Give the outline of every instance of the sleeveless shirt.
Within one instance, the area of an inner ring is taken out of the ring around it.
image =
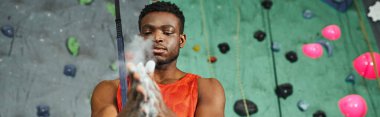
[[[194,117],[198,100],[198,78],[200,78],[200,76],[193,74],[187,73],[184,77],[173,83],[167,84],[156,84],[159,86],[161,94],[163,98],[164,102],[168,108],[172,110],[179,117]],[[121,88],[119,84],[117,91],[117,104],[119,112],[120,112],[122,108],[121,105]]]

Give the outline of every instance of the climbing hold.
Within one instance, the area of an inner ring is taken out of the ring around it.
[[[266,9],[269,10],[273,4],[274,3],[270,0],[264,0],[261,2],[261,6]]]
[[[93,1],[94,0],[78,0],[80,5],[90,5]]]
[[[200,45],[199,44],[195,44],[192,49],[196,52],[199,52],[200,50]]]
[[[339,11],[342,12],[348,11],[347,10],[350,6],[351,4],[352,6],[353,0],[321,0],[323,1],[327,4]]]
[[[339,108],[342,114],[347,117],[365,117],[365,116],[367,112],[367,105],[365,100],[362,96],[355,94],[350,94],[352,95],[348,95],[340,99],[338,103]]]
[[[261,42],[262,41],[265,39],[266,35],[266,33],[260,30],[256,31],[254,34],[254,38]]]
[[[375,67],[375,63],[377,64],[377,73],[379,76],[380,70],[380,54],[375,52],[373,52],[374,58],[375,58],[375,62],[373,60],[371,56],[370,52],[366,52],[358,57],[353,61],[353,65],[358,74],[370,80],[375,80],[376,78]]]
[[[290,83],[286,83],[284,84],[278,85],[275,90],[275,92],[277,96],[282,98],[285,99],[292,94],[293,90],[293,88],[291,84]]]
[[[4,36],[11,38],[15,37],[14,36],[14,28],[12,26],[8,25],[3,25],[5,26],[1,26],[1,32],[2,32]]]
[[[334,24],[333,25],[329,25],[325,27],[321,30],[322,36],[327,39],[333,41],[339,39],[341,36],[341,31],[339,26]]]
[[[355,78],[354,74],[350,73],[346,78],[345,81],[348,83],[355,84]]]
[[[109,13],[111,13],[112,16],[115,16],[116,15],[115,8],[115,4],[111,2],[107,2],[106,4],[106,8]]]
[[[281,51],[280,50],[280,44],[276,42],[273,42],[271,45],[271,47],[272,51],[277,52]]]
[[[309,9],[305,9],[303,12],[303,17],[306,19],[310,19],[314,17],[314,13],[310,10]]]
[[[67,64],[69,65],[65,65],[64,68],[64,72],[63,72],[66,76],[75,77],[76,73],[76,66],[72,64]]]
[[[299,100],[297,104],[298,109],[303,112],[304,111],[306,111],[308,109],[309,105],[308,103],[303,100]]]
[[[377,1],[375,4],[369,7],[369,13],[367,14],[369,18],[370,17],[371,17],[373,22],[380,21],[380,1]]]
[[[223,42],[225,43],[220,43],[218,46],[219,49],[221,53],[226,54],[230,49],[229,45],[227,44],[229,43]]]
[[[298,59],[297,55],[294,51],[290,51],[285,54],[286,59],[292,63],[296,62]]]
[[[215,56],[211,56],[210,58],[209,56],[208,62],[213,63],[214,63],[218,60],[217,59]]]
[[[67,48],[71,55],[72,54],[73,56],[77,56],[79,52],[79,45],[80,47],[79,43],[75,37],[70,37],[67,39],[66,46]]]
[[[234,105],[234,111],[240,116],[247,116],[246,110],[245,109],[244,100],[242,99],[238,100],[237,100]],[[258,110],[257,105],[253,102],[249,100],[245,99],[247,105],[248,115],[251,115],[258,112]]]
[[[322,56],[323,54],[323,48],[320,44],[316,43],[312,43],[310,44],[305,44],[302,46],[302,50],[305,56],[309,57],[313,59],[316,59]]]
[[[313,112],[313,117],[326,117],[326,115],[324,111],[320,110],[316,111],[314,114]]]
[[[330,44],[331,43],[325,40],[318,40],[320,41],[315,42],[320,44],[327,50],[328,54],[328,57],[331,57],[333,53],[333,46]]]
[[[50,109],[48,105],[39,105],[35,108],[37,108],[37,117],[49,117],[50,115],[49,109],[50,111]]]
[[[118,69],[118,65],[116,61],[114,62],[109,66],[112,71],[117,71]]]

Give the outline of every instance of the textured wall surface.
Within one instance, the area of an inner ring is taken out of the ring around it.
[[[375,117],[380,116],[380,89],[376,80],[367,80],[358,75],[352,66],[352,61],[358,56],[369,51],[359,24],[359,17],[354,6],[350,7],[347,12],[341,13],[319,0],[273,0],[273,7],[269,10],[263,9],[259,0],[217,0],[173,0],[183,11],[186,17],[185,30],[187,37],[187,44],[182,50],[179,58],[178,67],[187,72],[191,72],[207,77],[215,77],[221,82],[225,90],[227,100],[225,109],[226,117],[233,117],[238,116],[233,110],[233,106],[236,100],[245,98],[254,102],[258,107],[258,112],[253,116],[266,117],[311,117],[316,110],[322,110],[330,117],[338,117],[342,116],[337,105],[339,99],[350,94],[359,94],[366,99],[368,107],[367,117]],[[103,0],[95,0],[91,5],[81,5],[75,0],[0,0],[0,25],[12,25],[15,29],[15,38],[8,38],[0,33],[0,117],[23,117],[36,116],[37,110],[36,105],[49,105],[51,117],[83,117],[90,116],[90,100],[92,91],[95,85],[102,80],[116,79],[117,74],[108,67],[116,60],[115,29],[114,17],[107,10],[107,5],[113,1]],[[326,49],[322,58],[312,59],[304,56],[301,49],[303,44],[315,42],[319,40],[326,40],[318,34],[322,28],[331,24],[336,24],[340,26],[342,31],[342,37],[335,41],[327,41],[334,47],[333,55],[329,58]],[[124,35],[127,41],[137,33],[137,21],[139,12],[148,1],[136,0],[121,0],[121,11]],[[293,85],[293,94],[286,99],[278,98],[274,92],[275,86],[288,82]],[[65,45],[66,39],[71,36],[77,37],[80,47],[79,56],[71,56]],[[66,64],[73,64],[77,66],[77,72],[74,78],[63,75],[63,69]],[[367,20],[364,20],[370,43],[374,50],[378,50],[373,34]],[[286,60],[284,54],[289,51],[295,51],[298,55],[298,61],[293,63]],[[261,42],[253,38],[253,33],[259,29],[267,33],[266,39]],[[310,103],[309,109],[304,112],[299,111],[296,104],[300,99]],[[219,50],[217,45],[224,42],[229,43],[230,51],[223,55]],[[311,19],[304,19],[301,12],[306,9],[311,10],[315,16]],[[346,76],[353,73],[357,80],[354,85],[345,82]],[[271,52],[271,41],[280,44],[280,52]],[[365,10],[361,2],[357,2],[362,18],[366,19]],[[214,64],[206,61],[211,56],[215,56],[217,60]],[[200,46],[200,51],[193,51],[194,46]]]

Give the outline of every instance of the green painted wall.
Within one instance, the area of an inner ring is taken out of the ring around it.
[[[246,98],[256,103],[260,111],[253,116],[264,117],[310,117],[317,110],[324,110],[328,117],[337,117],[342,116],[337,105],[339,99],[349,94],[360,94],[366,99],[368,107],[367,117],[373,117],[380,116],[380,92],[376,81],[365,80],[354,71],[351,62],[358,56],[369,50],[359,26],[359,18],[353,5],[346,13],[338,12],[326,4],[319,0],[310,1],[306,0],[273,0],[273,7],[269,10],[264,10],[261,6],[259,0],[217,0],[175,0],[174,2],[180,6],[186,17],[185,29],[188,39],[186,47],[182,49],[179,61],[179,67],[185,71],[199,74],[205,77],[215,77],[221,82],[225,89],[227,101],[225,111],[227,117],[239,116],[233,112],[233,106],[235,101],[243,98],[242,92]],[[304,56],[301,49],[303,44],[315,42],[322,37],[316,35],[321,29],[330,24],[336,24],[340,26],[342,31],[342,37],[335,41],[329,41],[334,47],[333,57],[328,57],[325,49],[322,58],[312,59]],[[276,86],[276,76],[278,84],[291,83],[294,90],[293,95],[278,102],[274,90]],[[267,38],[261,42],[254,39],[252,34],[257,30],[267,31]],[[287,61],[284,56],[287,51],[295,51],[298,55],[298,61],[294,63]],[[226,41],[230,46],[230,50],[226,55],[219,52],[217,45]],[[302,112],[296,107],[299,100],[304,100],[310,104],[309,110]],[[369,36],[370,42],[374,50],[378,50],[367,20],[364,20]],[[303,19],[302,12],[305,8],[314,11],[315,17],[309,20]],[[356,80],[356,85],[347,84],[344,80],[349,73],[354,73]],[[280,44],[281,50],[272,54],[270,40]],[[217,62],[213,64],[207,62],[208,56],[217,56]],[[192,48],[196,45],[201,45],[201,50],[195,53]],[[366,18],[361,2],[358,2],[363,18]]]

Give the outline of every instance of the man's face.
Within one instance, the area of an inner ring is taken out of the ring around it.
[[[141,20],[140,31],[140,35],[146,39],[153,39],[154,43],[153,48],[153,53],[158,65],[162,65],[165,64],[170,63],[176,60],[179,54],[179,49],[183,47],[185,43],[186,39],[185,35],[180,33],[180,20],[173,14],[165,12],[152,12],[144,16]]]

